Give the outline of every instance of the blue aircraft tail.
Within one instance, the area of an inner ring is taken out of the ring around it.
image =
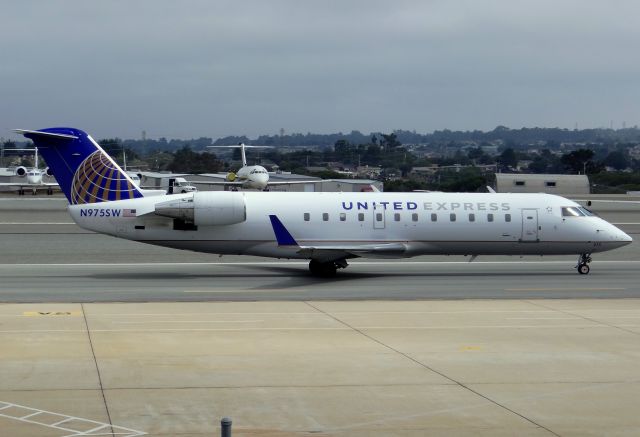
[[[52,172],[61,189],[65,194],[71,204],[81,204],[138,198],[144,196],[131,179],[97,143],[91,136],[81,130],[70,128],[49,128],[40,130],[14,130],[33,141]]]

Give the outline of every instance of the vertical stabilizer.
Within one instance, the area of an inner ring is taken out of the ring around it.
[[[39,130],[14,130],[33,141],[71,204],[81,204],[138,198],[143,197],[142,193],[128,175],[117,164],[97,143],[91,136],[80,130],[72,128],[50,128]]]

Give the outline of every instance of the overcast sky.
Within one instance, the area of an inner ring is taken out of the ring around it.
[[[287,133],[412,130],[428,132],[438,129],[492,129],[498,125],[578,128],[640,125],[640,1],[517,0],[315,1],[291,0],[177,1],[159,0],[127,1],[0,1],[0,137],[11,137],[7,129],[70,126],[84,129],[96,137],[139,138],[144,129],[149,137],[188,138],[210,136],[275,134],[283,127]]]

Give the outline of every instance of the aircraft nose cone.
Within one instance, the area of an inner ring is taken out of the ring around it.
[[[632,237],[622,231],[620,231],[620,241],[622,241],[626,245],[632,243],[633,241]]]

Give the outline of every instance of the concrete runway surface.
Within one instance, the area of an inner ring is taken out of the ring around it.
[[[463,258],[430,257],[386,262],[357,261],[332,280],[310,278],[305,263],[206,255],[153,247],[89,233],[71,224],[61,199],[0,199],[0,436],[208,436],[219,435],[219,418],[230,415],[234,421],[234,435],[259,436],[557,436],[637,436],[640,428],[637,406],[640,401],[640,245],[636,243],[616,251],[596,255],[590,276],[577,275],[572,257],[532,258],[487,257],[468,265]],[[601,214],[635,236],[639,214],[614,208]]]
[[[353,260],[348,268],[331,279],[313,278],[307,272],[307,262],[233,256],[223,257],[157,247],[87,232],[73,224],[65,209],[65,200],[60,198],[5,198],[0,199],[0,234],[2,242],[0,253],[0,302],[67,302],[253,300],[391,299],[530,298],[599,298],[640,297],[637,272],[640,267],[640,241],[618,250],[594,255],[591,274],[584,276],[576,274],[574,257],[480,257],[471,264],[462,257],[417,257],[412,259],[383,261]],[[614,204],[615,209],[604,211],[603,216],[633,235],[640,230],[640,214],[632,210],[622,210]]]

